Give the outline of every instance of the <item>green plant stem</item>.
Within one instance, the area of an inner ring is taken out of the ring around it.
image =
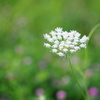
[[[66,57],[69,59],[68,60],[72,73],[74,79],[80,89],[83,96],[84,96],[85,100],[87,100],[87,98],[85,94],[84,93],[82,88],[78,82],[74,72],[73,67],[71,63],[70,57]]]
[[[96,25],[95,25],[90,32],[88,36],[89,38],[89,39],[90,41],[90,39],[94,32],[99,26],[100,28],[100,23]],[[89,42],[88,40],[87,45],[88,43]]]
[[[89,40],[87,42],[87,47],[88,45],[88,44],[93,34],[98,27],[100,27],[100,23],[96,25],[95,25],[90,32],[88,36],[89,38]],[[85,71],[87,67],[88,65],[87,61],[88,63],[88,51],[89,50],[85,49]],[[87,94],[88,87],[86,75],[84,74],[85,75],[84,78],[85,87],[85,91],[87,95],[88,98],[88,92]]]

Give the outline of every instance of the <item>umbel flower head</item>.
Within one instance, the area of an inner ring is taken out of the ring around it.
[[[68,53],[73,53],[80,49],[81,48],[86,48],[86,42],[89,38],[85,35],[81,38],[80,37],[81,34],[78,32],[74,30],[70,31],[71,32],[63,31],[62,32],[62,28],[58,28],[58,27],[53,31],[52,31],[48,34],[44,34],[44,38],[48,41],[48,43],[44,43],[44,46],[50,49],[51,52],[55,53],[60,56],[64,56]]]

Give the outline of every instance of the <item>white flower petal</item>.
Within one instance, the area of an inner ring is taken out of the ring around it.
[[[76,50],[71,49],[70,52],[72,53],[76,52]]]
[[[60,52],[56,54],[60,56],[65,56],[64,53]]]
[[[86,48],[86,44],[81,44],[80,47],[85,48]]]
[[[52,38],[46,39],[50,42],[54,42],[54,39]]]
[[[51,46],[50,44],[46,43],[44,43],[44,46],[48,48],[52,47]]]
[[[63,49],[64,52],[67,52],[69,50],[67,49]]]
[[[53,48],[57,48],[59,46],[55,44],[51,47]]]
[[[88,36],[87,38],[86,35],[84,35],[80,40],[81,43],[85,43],[88,39],[89,40]]]
[[[53,54],[54,53],[57,53],[58,50],[56,49],[52,49]]]
[[[76,50],[79,50],[81,48],[77,46],[73,48]]]
[[[54,30],[58,32],[62,32],[62,28],[58,27]]]
[[[44,38],[47,39],[51,38],[50,35],[46,34],[44,34]]]

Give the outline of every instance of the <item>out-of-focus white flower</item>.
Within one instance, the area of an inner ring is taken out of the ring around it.
[[[50,35],[46,34],[44,34],[44,38],[48,40],[49,38],[50,40]]]
[[[58,27],[54,30],[58,32],[62,32],[62,28]]]
[[[86,37],[86,36],[85,34],[82,38],[81,40],[80,38],[80,42],[83,43],[84,43],[90,38]]]
[[[76,52],[76,50],[72,49],[69,51],[72,53]]]
[[[58,53],[57,54],[57,55],[62,56],[64,56],[64,53],[60,52]]]
[[[67,52],[69,50],[67,49],[63,49],[63,52]]]
[[[59,50],[56,49],[52,49],[52,52],[55,53]]]
[[[52,47],[51,46],[50,44],[46,43],[44,43],[44,46],[48,48]]]
[[[39,96],[38,100],[46,100],[45,96],[44,95],[40,95],[42,96]]]
[[[51,52],[55,53],[60,56],[65,56],[67,52],[68,53],[73,53],[80,49],[81,48],[86,48],[86,41],[90,39],[85,35],[81,38],[80,39],[81,34],[78,32],[74,30],[70,31],[71,32],[63,31],[62,32],[62,28],[58,28],[58,27],[53,31],[52,31],[48,34],[44,34],[44,38],[50,43],[44,43],[44,47],[45,45],[46,47],[51,49]]]
[[[73,48],[75,48],[75,50],[79,50],[81,48],[77,46]]]
[[[80,47],[85,48],[86,48],[86,44],[81,44]]]

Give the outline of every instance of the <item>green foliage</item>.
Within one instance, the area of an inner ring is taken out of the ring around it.
[[[72,77],[68,63],[66,58],[60,58],[54,54],[50,53],[43,45],[44,41],[43,34],[50,31],[57,27],[62,27],[66,30],[70,31],[71,30],[75,30],[79,31],[82,35],[84,34],[88,35],[93,26],[100,22],[100,0],[90,0],[92,1],[86,0],[0,0],[0,100],[36,100],[38,97],[35,92],[37,88],[43,88],[45,92],[43,93],[47,100],[56,100],[56,92],[60,90],[66,91],[67,95],[67,100],[84,100],[80,91]],[[88,50],[87,59],[85,60],[85,51],[83,50],[79,51],[79,52],[72,56],[72,61],[75,71],[77,77],[82,86],[84,85],[83,79],[81,74],[81,70],[84,71],[85,69],[85,61],[87,62],[87,74],[88,88],[93,87],[100,89],[100,50],[100,28],[95,32],[88,45]],[[90,99],[100,100],[100,96]]]

